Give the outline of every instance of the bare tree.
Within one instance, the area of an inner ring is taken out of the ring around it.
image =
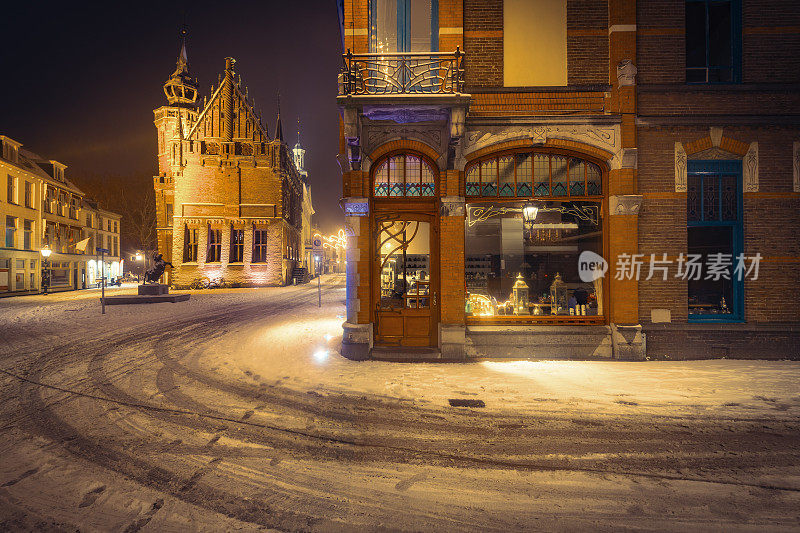
[[[77,180],[78,184],[90,198],[96,200],[102,208],[118,213],[122,216],[120,227],[121,248],[131,250],[141,250],[148,256],[156,247],[156,218],[154,189],[150,177],[136,176],[132,177],[112,176],[90,176]]]

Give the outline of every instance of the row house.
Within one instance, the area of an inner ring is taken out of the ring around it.
[[[712,357],[798,357],[800,325],[791,301],[777,296],[800,292],[800,117],[800,32],[800,10],[792,0],[356,0],[339,4],[343,57],[338,83],[343,201],[348,235],[346,316],[342,352],[353,358],[461,359],[478,357],[683,358]]]
[[[4,225],[4,236],[0,253],[0,294],[38,293],[46,284],[51,291],[83,289],[97,284],[101,270],[114,277],[122,274],[119,246],[120,215],[101,209],[65,176],[66,165],[54,160],[47,160],[23,148],[21,144],[6,136],[0,136],[3,150],[0,168],[5,179],[5,195],[0,201],[0,212]],[[105,265],[101,267],[101,259],[96,253],[95,246],[103,246],[109,250]],[[52,253],[45,262],[41,253],[44,248]]]

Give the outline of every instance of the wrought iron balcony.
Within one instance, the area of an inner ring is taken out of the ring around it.
[[[456,48],[455,52],[385,53],[353,54],[349,50],[343,56],[345,65],[339,77],[339,95],[400,95],[457,94],[462,92],[464,83],[463,52]]]

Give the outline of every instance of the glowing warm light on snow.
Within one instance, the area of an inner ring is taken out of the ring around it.
[[[320,349],[315,352],[313,356],[315,360],[319,363],[322,363],[326,361],[328,357],[329,353],[327,350],[322,350]]]

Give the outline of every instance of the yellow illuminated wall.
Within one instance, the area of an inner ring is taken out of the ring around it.
[[[566,86],[567,79],[566,0],[504,0],[504,85],[508,87],[531,86]]]

